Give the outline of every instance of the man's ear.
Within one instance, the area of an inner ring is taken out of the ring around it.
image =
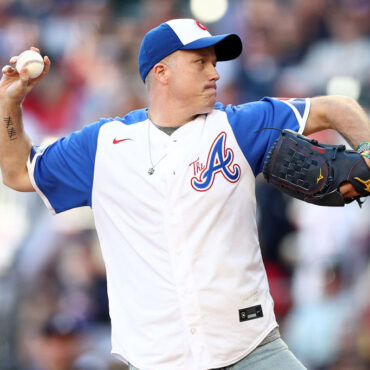
[[[169,77],[170,73],[169,67],[166,64],[162,63],[157,63],[153,68],[153,74],[156,80],[161,83],[163,84],[167,84],[168,82]]]

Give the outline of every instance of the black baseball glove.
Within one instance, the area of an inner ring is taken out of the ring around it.
[[[370,196],[370,170],[362,155],[353,150],[346,150],[345,145],[332,145],[322,144],[290,130],[282,130],[281,135],[272,146],[264,163],[263,173],[266,180],[289,195],[301,200],[318,205],[327,206],[342,206],[355,200],[361,205],[360,197]],[[353,198],[344,198],[338,189],[343,182],[350,182],[360,195]]]

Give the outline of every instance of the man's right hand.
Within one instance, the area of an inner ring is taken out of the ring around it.
[[[48,72],[50,68],[50,60],[46,55],[44,58],[44,69],[40,76],[34,79],[30,79],[28,75],[26,67],[21,70],[19,74],[15,67],[17,60],[17,56],[13,56],[10,60],[10,65],[4,66],[2,70],[3,75],[0,81],[0,102],[7,104],[21,104],[26,96],[32,89]],[[32,47],[30,49],[36,52],[40,53],[39,49]]]
[[[0,166],[2,174],[2,180],[4,184],[13,189],[19,191],[35,191],[30,180],[27,169],[27,160],[29,156],[32,145],[30,140],[24,131],[22,119],[22,103],[26,96],[32,89],[48,72],[50,68],[50,60],[45,55],[44,60],[44,69],[40,76],[34,79],[30,79],[27,72],[27,68],[23,68],[19,74],[15,67],[18,57],[12,57],[9,64],[2,69],[3,74],[0,81]],[[37,48],[32,47],[31,50],[40,53]]]

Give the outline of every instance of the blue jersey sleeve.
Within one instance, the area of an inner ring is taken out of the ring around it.
[[[282,100],[273,98],[266,97],[259,101],[236,106],[229,105],[225,107],[219,106],[219,109],[225,110],[230,124],[239,145],[253,171],[256,177],[262,170],[265,159],[270,148],[279,135],[279,131],[274,129],[290,129],[302,133],[309,113],[310,99],[286,99]]]
[[[102,124],[108,120],[101,120],[65,137],[61,138],[46,148],[36,147],[32,148],[28,162],[28,168],[31,181],[34,187],[50,210],[57,213],[73,208],[83,206],[91,206],[91,198],[97,142],[99,130]]]

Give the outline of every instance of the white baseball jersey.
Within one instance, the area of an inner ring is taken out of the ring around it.
[[[267,152],[279,134],[276,130],[258,130],[264,127],[290,129],[302,132],[309,112],[309,99],[292,99],[285,101],[265,97],[262,101],[236,106],[217,104],[211,113],[199,116],[178,129],[170,137],[150,122],[145,109],[134,111],[123,118],[103,119],[63,138],[46,148],[33,148],[28,165],[33,185],[48,207],[56,213],[75,207],[89,205],[92,209],[106,267],[112,331],[112,352],[143,370],[201,370],[222,367],[236,362],[252,351],[277,324],[259,246],[256,221],[255,177],[262,169]],[[147,170],[154,166],[154,172],[151,176]]]

